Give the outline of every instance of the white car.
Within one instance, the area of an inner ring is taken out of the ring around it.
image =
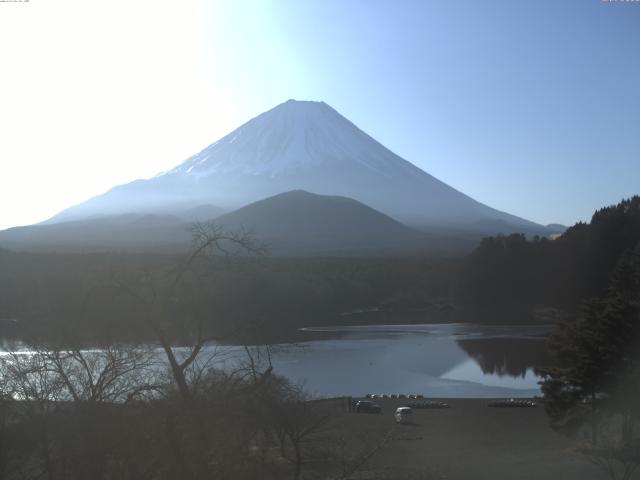
[[[411,423],[413,413],[412,408],[408,407],[400,407],[396,409],[396,410],[394,415],[397,423],[408,424],[406,423]]]

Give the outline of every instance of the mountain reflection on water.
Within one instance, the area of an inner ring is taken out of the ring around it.
[[[535,367],[548,366],[550,358],[545,342],[540,339],[522,338],[485,338],[481,339],[473,339],[457,340],[457,344],[479,365],[483,373],[502,377],[507,376],[524,378],[529,370]]]
[[[430,324],[426,325],[390,325],[323,327],[306,329],[313,340],[300,342],[299,347],[285,348],[273,357],[274,370],[295,382],[302,383],[310,393],[321,395],[362,395],[366,393],[420,393],[432,397],[528,397],[540,394],[534,368],[548,363],[545,337],[554,328],[550,326],[488,326],[468,324]],[[333,337],[316,340],[318,332]]]
[[[280,344],[273,347],[270,356],[275,373],[303,386],[312,395],[322,396],[363,395],[367,393],[400,394],[418,393],[429,397],[452,398],[470,397],[481,398],[512,397],[530,397],[540,394],[538,380],[533,368],[548,365],[545,337],[553,330],[553,326],[492,326],[469,324],[427,324],[423,325],[374,325],[306,328],[300,333],[309,337],[295,344]],[[209,345],[201,351],[204,356],[215,356],[214,368],[233,369],[246,359],[246,347],[238,345]],[[11,343],[4,348],[28,355],[33,353],[18,344]],[[157,351],[157,368],[162,368],[166,361],[162,349],[155,347]],[[189,350],[185,347],[173,347],[177,355],[189,355]]]

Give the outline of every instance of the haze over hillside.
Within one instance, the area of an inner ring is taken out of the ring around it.
[[[298,190],[283,193],[258,201],[221,216],[208,216],[217,210],[207,205],[187,210],[176,215],[136,214],[111,215],[0,230],[0,246],[16,250],[46,252],[140,252],[159,253],[182,252],[189,248],[192,240],[190,231],[193,221],[214,221],[229,231],[249,232],[258,244],[266,247],[267,254],[291,256],[349,255],[454,254],[469,252],[477,243],[480,237],[471,235],[446,236],[426,233],[406,226],[386,215],[348,197],[320,195]]]
[[[270,254],[358,254],[411,251],[426,247],[423,243],[427,235],[411,229],[357,201],[342,197],[321,196],[302,191],[291,191],[250,204],[216,219],[216,209],[206,205],[186,210],[175,215],[141,214],[107,215],[47,224],[13,228],[0,232],[0,245],[18,250],[37,251],[82,252],[118,251],[137,252],[166,252],[183,251],[190,247],[191,240],[190,227],[193,221],[206,221],[214,219],[228,229],[251,231],[259,243],[267,246]]]
[[[105,193],[64,211],[52,218],[48,223],[105,215],[146,212],[165,214],[209,204],[228,211],[267,197],[288,191],[301,189],[318,194],[337,195],[353,198],[402,222],[422,228],[451,228],[462,231],[491,233],[517,231],[547,232],[545,227],[486,206],[445,184],[387,149],[325,103],[290,100],[258,116],[174,168],[147,180],[139,180],[116,187]]]
[[[189,247],[191,238],[186,221],[176,216],[151,214],[133,214],[99,216],[78,220],[72,220],[55,223],[11,228],[0,232],[0,246],[19,251],[54,252],[105,252],[109,251],[144,252],[169,252],[182,251]]]
[[[297,254],[309,252],[332,254],[339,253],[354,253],[359,254],[416,250],[426,243],[426,235],[403,225],[391,218],[355,200],[345,197],[317,195],[300,190],[277,195],[251,204],[218,218],[217,222],[232,230],[243,229],[251,230],[258,239],[279,252],[285,252]]]

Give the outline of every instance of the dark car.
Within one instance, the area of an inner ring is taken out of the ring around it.
[[[381,407],[378,405],[370,401],[358,401],[355,406],[355,412],[360,413],[377,413],[375,414],[381,413]]]

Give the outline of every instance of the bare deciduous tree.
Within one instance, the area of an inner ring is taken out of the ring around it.
[[[166,358],[173,383],[183,406],[180,412],[167,415],[165,430],[177,463],[183,466],[182,475],[197,478],[205,477],[212,464],[211,431],[207,428],[202,411],[208,407],[200,405],[196,397],[202,378],[223,353],[221,349],[205,349],[206,344],[214,340],[208,327],[211,322],[207,309],[201,308],[212,288],[211,273],[214,260],[243,253],[254,254],[262,253],[263,249],[258,246],[250,232],[244,231],[232,232],[213,222],[194,224],[191,229],[193,243],[190,253],[175,266],[161,271],[146,271],[136,282],[114,281],[115,287],[135,300],[140,307],[142,321],[155,337]],[[180,339],[188,345],[179,349],[174,346],[176,330],[180,333]],[[185,437],[193,437],[189,447],[185,446]],[[194,454],[185,453],[185,448],[192,450]],[[185,436],[185,430],[190,433]]]
[[[206,297],[206,269],[198,268],[198,260],[205,264],[213,258],[234,255],[241,253],[260,254],[264,249],[258,245],[249,231],[230,232],[215,222],[207,223],[195,223],[191,228],[193,243],[191,251],[187,257],[177,265],[167,271],[154,273],[147,271],[135,286],[121,281],[114,282],[117,287],[138,301],[143,307],[143,321],[154,334],[166,356],[172,376],[181,397],[186,403],[190,402],[192,395],[186,372],[192,366],[207,343],[214,339],[206,333],[205,323],[211,320],[195,310],[200,303],[196,297],[196,292]],[[190,340],[187,353],[181,356],[177,355],[172,343],[170,331],[176,322],[180,323],[181,330]]]

